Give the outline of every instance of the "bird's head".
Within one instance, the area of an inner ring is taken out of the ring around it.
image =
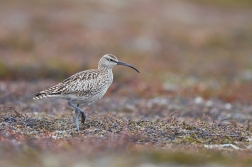
[[[127,66],[135,70],[139,73],[139,71],[133,66],[129,64],[119,61],[118,60],[114,55],[110,54],[107,54],[103,56],[100,60],[98,66],[99,70],[101,68],[111,69],[116,65],[120,65]]]

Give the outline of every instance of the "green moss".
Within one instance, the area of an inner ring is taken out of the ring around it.
[[[191,1],[198,2],[196,3],[201,3],[209,5],[214,5],[223,6],[228,7],[226,6],[235,7],[251,7],[252,5],[252,1],[250,0],[214,0],[210,1],[206,0],[189,0]]]
[[[171,163],[187,165],[196,165],[205,164],[207,162],[208,158],[205,156],[200,155],[196,154],[190,154],[183,152],[182,152],[178,151],[180,152],[165,153],[159,152],[155,152],[151,154],[150,155],[151,162],[152,161],[156,163]]]
[[[0,60],[0,78],[6,77],[8,74],[9,69],[7,65],[3,62]]]

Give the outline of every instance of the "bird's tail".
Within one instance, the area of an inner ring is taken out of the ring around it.
[[[58,85],[57,85],[55,86],[54,86],[48,89],[35,93],[33,99],[38,100],[36,99],[41,99],[47,97],[59,97],[62,92],[62,90],[61,92],[62,87]]]
[[[39,92],[33,95],[35,96],[32,98],[36,100],[41,99],[48,96],[48,94],[43,92]]]

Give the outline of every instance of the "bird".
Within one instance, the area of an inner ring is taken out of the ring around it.
[[[104,54],[99,61],[98,65],[98,69],[94,69],[86,70],[79,72],[71,76],[59,83],[45,90],[35,93],[33,99],[37,100],[48,97],[52,98],[56,98],[60,99],[67,100],[69,106],[73,107],[75,110],[75,118],[76,130],[79,131],[79,120],[78,115],[81,114],[81,121],[84,125],[86,119],[86,115],[85,111],[80,108],[80,105],[89,105],[102,98],[112,83],[113,81],[113,77],[112,68],[116,65],[120,65],[129,67],[140,73],[138,69],[131,65],[124,62],[119,61],[114,55],[110,54]]]

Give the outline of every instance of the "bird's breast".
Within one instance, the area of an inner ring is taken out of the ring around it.
[[[90,104],[103,97],[106,92],[111,84],[112,84],[113,80],[113,75],[109,74],[106,75],[97,77],[97,79],[89,83],[85,83],[84,87],[83,87],[82,91],[79,92],[78,96],[78,100],[83,102],[84,103]]]

